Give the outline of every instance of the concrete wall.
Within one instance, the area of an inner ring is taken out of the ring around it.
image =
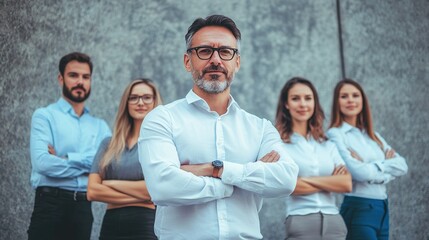
[[[29,148],[30,121],[33,111],[58,99],[60,92],[56,79],[58,62],[61,56],[72,51],[82,51],[92,56],[95,64],[92,95],[88,102],[93,114],[107,120],[112,125],[122,89],[131,79],[141,76],[152,78],[158,83],[166,103],[184,96],[193,84],[183,66],[184,35],[188,27],[196,17],[204,17],[211,14],[224,14],[233,18],[242,32],[242,66],[233,85],[232,94],[243,108],[262,117],[273,120],[279,90],[290,77],[298,75],[310,79],[317,87],[325,112],[329,115],[333,85],[341,78],[339,57],[335,0],[315,1],[288,0],[248,1],[232,0],[228,1],[190,0],[131,1],[1,0],[0,5],[0,122],[0,180],[0,239],[25,239],[33,204],[34,193],[29,184],[30,169]],[[394,0],[362,1],[342,0],[341,5],[346,68],[347,76],[361,82],[366,90],[372,104],[376,128],[400,154],[406,157],[409,165],[409,174],[389,184],[391,223],[391,239],[429,239],[428,195],[427,161],[429,154],[426,148],[429,144],[427,122],[429,118],[427,102],[429,63],[429,5],[427,0],[399,1]],[[282,199],[267,199],[260,215],[264,239],[284,239],[284,205]],[[105,205],[98,203],[94,205],[95,220],[92,238],[97,237]]]

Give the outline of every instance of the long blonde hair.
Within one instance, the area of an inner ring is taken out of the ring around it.
[[[115,158],[117,162],[126,146],[126,141],[129,134],[132,133],[134,126],[134,121],[129,113],[128,106],[128,99],[131,92],[134,86],[140,84],[145,84],[150,87],[153,91],[154,95],[154,108],[159,105],[162,104],[162,100],[159,91],[156,86],[151,80],[142,78],[134,80],[126,87],[122,95],[118,111],[116,117],[113,134],[107,149],[99,163],[100,171],[100,176],[105,177],[106,168],[110,165]]]

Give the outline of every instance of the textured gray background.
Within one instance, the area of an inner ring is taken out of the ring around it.
[[[33,204],[34,193],[29,184],[30,169],[29,148],[30,118],[34,110],[57,100],[61,93],[56,80],[58,62],[61,56],[72,51],[82,51],[92,56],[95,64],[92,95],[88,103],[94,115],[104,118],[111,126],[121,92],[130,79],[141,76],[150,77],[158,83],[166,103],[184,96],[193,84],[183,66],[184,35],[188,27],[196,17],[204,17],[210,14],[224,14],[233,18],[242,32],[242,67],[233,85],[232,93],[243,108],[262,117],[273,120],[279,90],[287,79],[296,75],[308,78],[316,85],[325,111],[329,115],[333,85],[341,78],[338,44],[335,0],[313,1],[292,0],[246,1],[235,0],[225,1],[204,0],[180,1],[172,0],[150,1],[132,1],[0,0],[0,106],[1,110],[0,121],[0,188],[0,239],[25,239]],[[391,239],[429,239],[427,158],[429,141],[428,123],[429,118],[427,100],[429,64],[429,1],[425,0],[365,0],[361,1],[343,0],[341,4],[346,70],[348,76],[362,83],[368,94],[372,105],[376,128],[400,154],[406,157],[409,165],[409,174],[389,184],[391,216]],[[283,216],[284,205],[281,199],[267,199],[260,216],[265,239],[284,239]],[[105,205],[98,203],[94,206],[95,219],[92,238],[97,237]]]

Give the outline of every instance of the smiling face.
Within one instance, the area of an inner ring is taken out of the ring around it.
[[[290,113],[292,119],[292,123],[295,124],[305,122],[305,123],[312,117],[314,113],[315,105],[314,95],[310,87],[302,83],[298,83],[293,86],[289,89],[287,101],[285,104],[286,109],[288,109]]]
[[[153,99],[154,97],[154,93],[151,87],[144,83],[141,83],[134,85],[130,93],[129,98],[130,99],[131,98],[140,97],[137,102],[138,103],[132,103],[128,102],[128,111],[130,115],[134,120],[135,121],[142,121],[147,114],[154,108],[155,103]],[[147,98],[152,97],[152,102],[148,104],[143,101],[145,99],[149,99]]]
[[[340,111],[343,116],[345,121],[350,122],[355,122],[357,118],[358,115],[362,112],[363,104],[363,100],[362,95],[358,88],[350,84],[346,84],[340,89],[339,94],[339,100],[338,98],[339,103]]]
[[[196,54],[195,50],[193,50],[184,54],[184,62],[186,70],[191,73],[197,88],[207,93],[221,93],[228,89],[234,77],[235,73],[239,70],[240,64],[240,57],[237,53],[232,60],[226,61],[221,59],[217,51],[215,51],[210,59],[202,60]],[[195,33],[192,39],[191,48],[204,46],[217,48],[224,47],[237,48],[237,41],[232,33],[227,28],[216,26],[208,26],[202,28]]]
[[[68,63],[65,68],[64,75],[59,74],[58,77],[59,82],[62,86],[63,92],[63,96],[70,101],[76,103],[81,103],[85,101],[89,97],[91,88],[91,73],[89,65],[86,63],[82,63],[74,60]]]

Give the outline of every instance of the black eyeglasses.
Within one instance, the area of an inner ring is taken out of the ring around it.
[[[219,55],[220,58],[225,61],[229,61],[233,59],[236,53],[238,53],[238,49],[228,47],[224,47],[216,48],[205,46],[201,46],[199,47],[188,48],[186,52],[190,52],[194,49],[198,57],[202,60],[206,60],[210,59],[215,51],[217,51]]]
[[[133,104],[138,104],[138,103],[140,100],[141,99],[144,104],[151,104],[153,101],[155,96],[148,94],[145,95],[140,96],[136,95],[130,95],[128,99],[128,103]]]

